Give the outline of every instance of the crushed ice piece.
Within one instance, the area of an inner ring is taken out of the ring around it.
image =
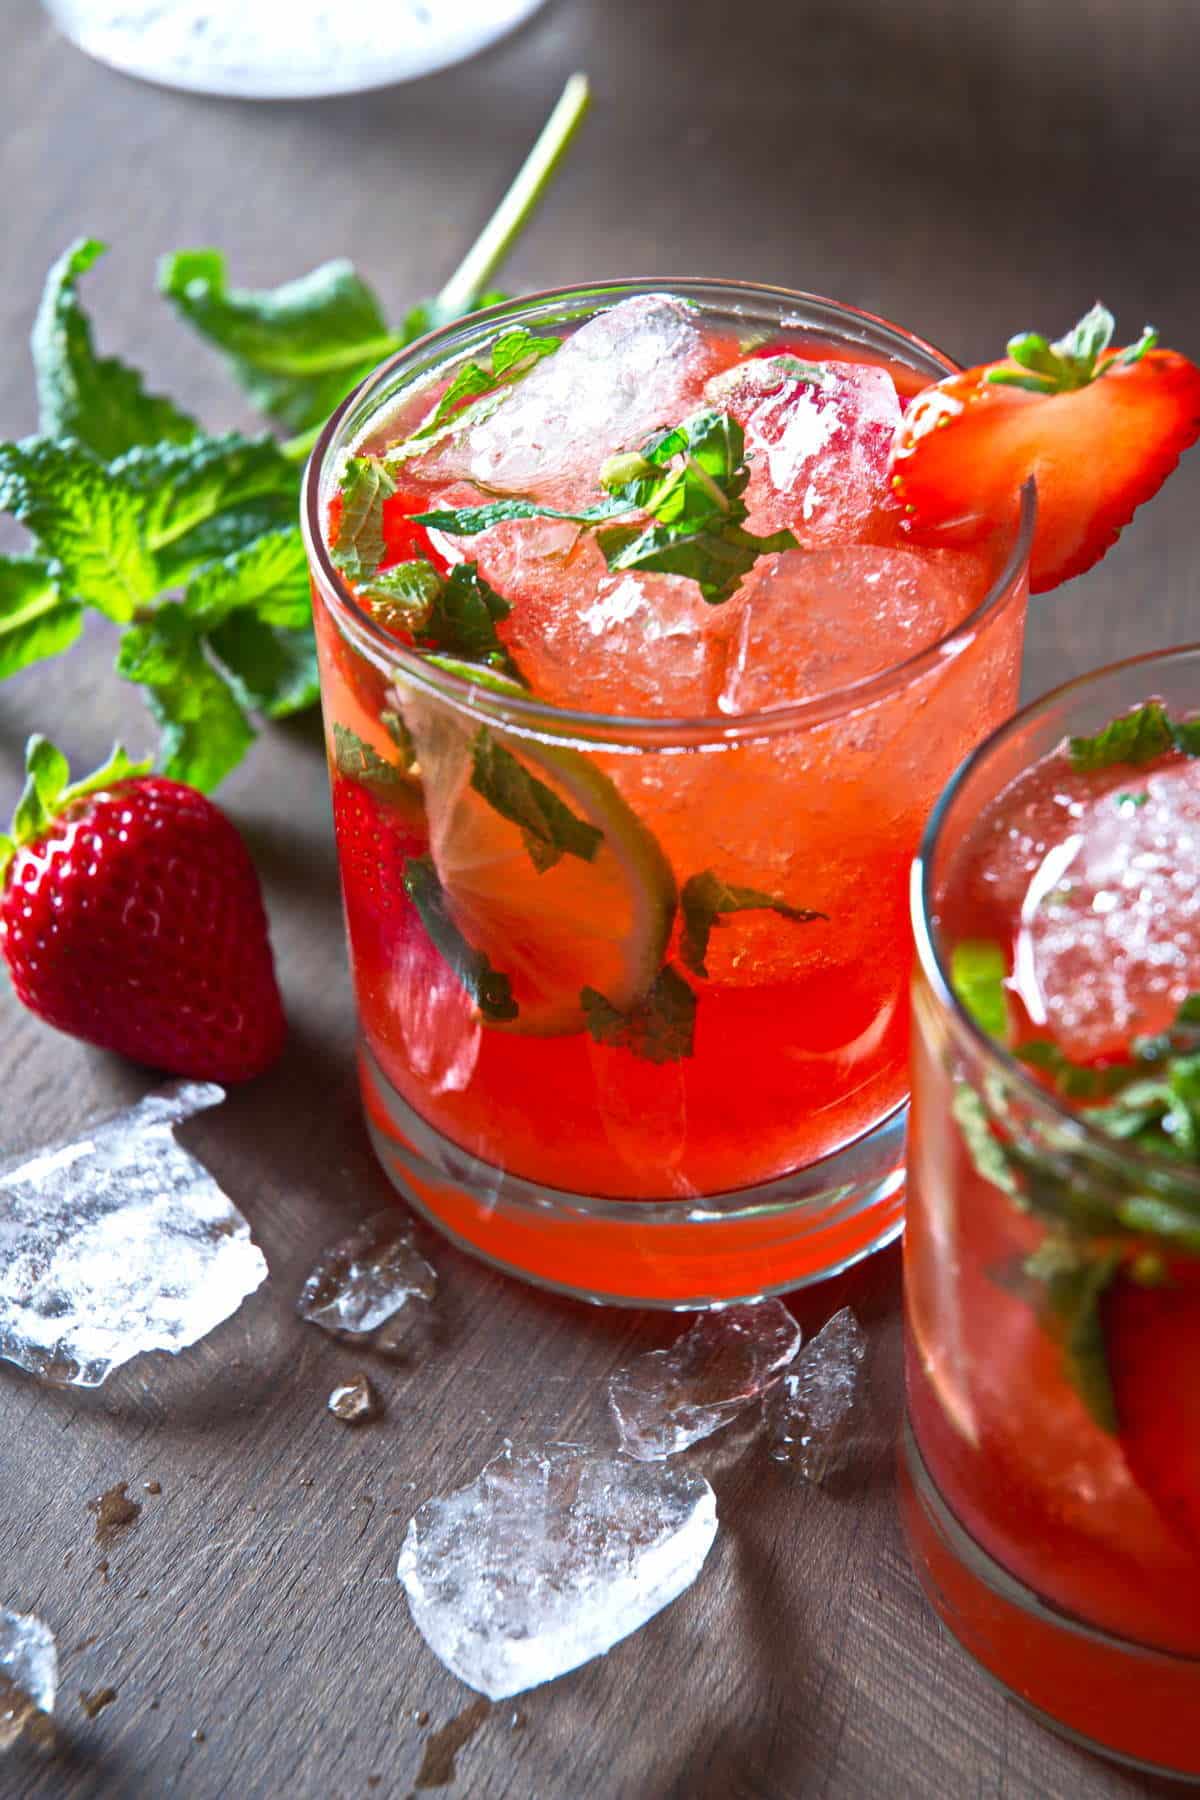
[[[437,1273],[416,1249],[411,1227],[404,1212],[393,1208],[369,1217],[359,1228],[324,1252],[306,1280],[296,1307],[302,1317],[334,1335],[391,1354],[403,1353],[428,1325],[437,1289]]]
[[[764,1402],[772,1458],[797,1470],[806,1480],[819,1484],[843,1464],[851,1439],[852,1421],[861,1390],[863,1364],[867,1347],[866,1338],[851,1308],[843,1308],[809,1341],[796,1364]]]
[[[563,1446],[522,1453],[506,1447],[469,1486],[423,1505],[410,1522],[396,1572],[406,1589],[413,1620],[435,1654],[466,1684],[496,1701],[556,1678],[607,1651],[662,1610],[696,1579],[718,1528],[715,1497],[708,1481],[690,1469],[642,1465]]]
[[[269,1271],[246,1220],[199,1161],[175,1141],[171,1126],[225,1098],[217,1084],[180,1082],[158,1091],[77,1139],[0,1167],[0,1356],[49,1381],[63,1385],[98,1386],[119,1365],[148,1350],[180,1351],[207,1335],[259,1287]]]
[[[598,470],[612,451],[636,448],[651,431],[677,421],[700,402],[703,382],[721,360],[700,330],[694,310],[672,296],[650,294],[631,298],[597,314],[506,392],[502,401],[489,414],[410,465],[423,479],[468,479],[492,491],[535,496],[564,508],[594,502],[600,495]]]
[[[365,1373],[360,1372],[347,1381],[337,1386],[331,1393],[327,1402],[328,1410],[344,1423],[354,1425],[366,1423],[377,1417],[380,1411],[379,1401],[373,1387]]]
[[[22,1736],[42,1745],[53,1741],[52,1715],[58,1684],[58,1661],[54,1635],[41,1619],[0,1608],[0,1752],[11,1748]]]
[[[783,1301],[773,1299],[727,1307],[700,1315],[693,1327],[668,1349],[648,1352],[609,1378],[609,1403],[617,1423],[621,1449],[644,1462],[673,1456],[730,1423],[740,1409],[763,1394],[798,1353],[803,1333]]]
[[[136,1522],[142,1510],[141,1503],[133,1500],[128,1495],[126,1482],[121,1482],[87,1502],[88,1511],[96,1515],[94,1541],[104,1547],[109,1546],[121,1532]]]

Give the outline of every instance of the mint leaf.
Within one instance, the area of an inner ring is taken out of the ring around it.
[[[340,487],[342,509],[337,538],[331,553],[336,566],[353,582],[373,576],[384,553],[382,511],[385,500],[395,493],[395,484],[379,460],[368,455],[350,458],[343,473]]]
[[[349,391],[382,360],[409,339],[389,329],[375,295],[346,260],[332,261],[268,291],[239,289],[229,286],[224,255],[213,249],[191,249],[164,258],[159,269],[159,289],[194,329],[227,358],[231,373],[253,404],[268,417],[294,433],[322,424]],[[413,337],[428,327],[420,320]]]
[[[486,955],[469,944],[454,921],[448,908],[446,896],[431,859],[419,856],[406,862],[404,885],[434,946],[474,1001],[483,1017],[492,1022],[508,1022],[518,1017],[518,1007],[513,999],[508,976],[494,969]]]
[[[626,1012],[619,1011],[602,993],[590,987],[582,988],[580,998],[587,1030],[595,1042],[627,1051],[654,1064],[681,1060],[693,1054],[697,998],[693,989],[672,966],[664,966],[646,995]]]
[[[235,610],[208,634],[207,641],[226,674],[242,708],[273,718],[283,718],[315,704],[320,696],[316,644],[311,626],[306,629],[284,628],[271,625],[247,607]]]
[[[149,705],[162,730],[158,765],[166,775],[208,792],[240,761],[255,735],[228,681],[206,658],[202,638],[180,606],[166,606],[145,623],[132,626],[121,639],[116,666],[119,674],[146,687]]]
[[[1064,1373],[1101,1429],[1113,1435],[1117,1430],[1117,1419],[1100,1310],[1101,1299],[1117,1273],[1122,1259],[1121,1251],[1096,1252],[1090,1247],[1051,1235],[1025,1263],[1025,1274],[1044,1285],[1045,1302],[1041,1322],[1062,1345]]]
[[[136,493],[140,501],[140,525],[147,547],[159,554],[169,584],[197,565],[195,533],[216,519],[265,500],[286,502],[290,523],[296,508],[296,471],[269,437],[248,438],[236,432],[215,436],[199,436],[182,445],[167,443],[138,447],[109,465],[109,478]]]
[[[426,439],[457,411],[462,402],[517,381],[541,360],[559,349],[562,340],[549,336],[537,337],[522,326],[501,333],[484,351],[480,361],[469,361],[462,366],[428,418],[413,435],[414,440]]]
[[[1102,1068],[1075,1063],[1052,1041],[1034,1039],[1017,1046],[1012,1053],[1018,1060],[1051,1077],[1055,1090],[1063,1096],[1078,1099],[1098,1099],[1110,1094],[1129,1080],[1130,1070],[1125,1064]]]
[[[153,553],[145,543],[142,528],[143,500],[129,482],[108,470],[83,447],[68,440],[35,438],[0,444],[0,509],[11,513],[36,536],[66,598],[93,607],[119,623],[126,621],[158,592],[159,576]]]
[[[696,581],[706,602],[717,605],[730,598],[761,555],[799,547],[791,531],[782,531],[760,538],[732,523],[722,528],[685,531],[669,526],[656,526],[640,531],[635,527],[618,526],[596,532],[597,541],[611,570],[633,569],[684,576]]]
[[[706,956],[710,936],[714,927],[722,924],[725,915],[746,910],[771,910],[783,918],[802,924],[828,919],[824,913],[791,905],[780,897],[754,888],[727,884],[710,869],[687,879],[679,896],[683,925],[679,948],[680,960],[696,975],[707,978]]]
[[[954,946],[951,955],[950,980],[954,992],[968,1014],[984,1032],[1003,1043],[1008,1037],[1008,1016],[1005,988],[1007,965],[1004,952],[998,944],[984,940],[964,940]]]
[[[77,603],[63,599],[47,562],[34,556],[0,556],[0,680],[35,662],[49,658],[69,648],[80,635],[83,612]]]
[[[400,768],[381,756],[372,746],[348,728],[335,721],[333,726],[334,762],[337,773],[383,794],[400,786],[404,778]],[[404,731],[402,721],[398,721]]]
[[[146,393],[140,373],[114,357],[99,358],[94,349],[90,324],[77,295],[77,283],[108,247],[95,239],[78,239],[50,269],[30,339],[38,393],[40,433],[48,437],[71,437],[105,462],[115,458],[136,445],[166,440],[182,442],[196,434],[196,423],[166,398]]]
[[[535,501],[520,499],[505,499],[459,509],[437,509],[412,515],[414,523],[459,536],[477,535],[500,523],[538,518],[549,518],[584,524],[616,516],[628,509],[613,500],[579,512],[566,512]]]
[[[358,585],[358,597],[385,630],[406,632],[416,635],[426,628],[435,602],[441,594],[444,586],[443,578],[426,559],[415,558],[391,566]]]
[[[299,530],[295,526],[258,533],[245,545],[202,567],[188,586],[184,604],[189,617],[204,630],[213,628],[237,610],[249,608],[264,626],[285,627],[307,632],[312,621],[308,564]]]
[[[1091,737],[1073,736],[1067,741],[1071,766],[1080,772],[1091,772],[1119,764],[1137,766],[1151,761],[1173,748],[1171,725],[1163,705],[1154,701],[1118,718]]]
[[[467,662],[479,662],[504,670],[512,670],[513,666],[496,632],[496,623],[509,615],[511,607],[479,574],[473,561],[454,566],[432,604],[421,640],[427,647]]]
[[[535,777],[483,727],[472,743],[473,763],[471,785],[497,813],[519,826],[530,857],[539,874],[555,865],[565,853],[592,862],[604,838],[601,830],[576,816],[554,791]]]

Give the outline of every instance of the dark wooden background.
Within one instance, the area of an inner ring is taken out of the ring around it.
[[[1012,329],[1064,330],[1099,293],[1133,336],[1148,315],[1179,348],[1200,355],[1198,15],[1178,0],[915,0],[561,0],[493,54],[414,87],[318,104],[245,105],[158,92],[97,68],[56,38],[33,0],[1,0],[0,433],[15,436],[35,423],[25,340],[47,263],[79,232],[109,238],[113,253],[88,283],[105,346],[129,355],[215,427],[245,420],[221,373],[154,298],[153,263],[165,248],[212,243],[228,250],[236,281],[273,283],[340,252],[356,260],[395,312],[443,278],[490,207],[570,69],[591,73],[596,108],[564,176],[506,273],[513,288],[638,273],[721,273],[815,289],[897,318],[967,361],[996,353]],[[378,1373],[388,1418],[354,1436],[323,1411],[329,1388],[360,1361],[291,1315],[299,1280],[329,1237],[388,1198],[360,1128],[351,1073],[352,1020],[319,735],[312,722],[271,730],[223,793],[263,872],[293,1036],[282,1067],[185,1132],[251,1218],[273,1277],[231,1323],[181,1359],[145,1358],[95,1395],[47,1392],[11,1370],[0,1374],[0,1602],[41,1612],[59,1635],[65,1749],[57,1761],[0,1763],[0,1794],[117,1798],[402,1795],[445,1772],[436,1734],[474,1699],[424,1649],[392,1571],[414,1503],[469,1479],[503,1441],[579,1435],[599,1424],[607,1372],[677,1329],[671,1320],[591,1311],[502,1281],[441,1245],[442,1339],[419,1370]],[[1117,1796],[1150,1790],[1044,1734],[967,1663],[924,1611],[896,1522],[886,1433],[896,1395],[898,1269],[893,1252],[841,1285],[872,1323],[880,1430],[852,1493],[802,1492],[738,1441],[697,1453],[716,1484],[724,1529],[701,1580],[680,1602],[601,1662],[483,1716],[459,1755],[454,1795],[561,1800],[597,1797]],[[1200,635],[1200,460],[1195,458],[1096,572],[1032,608],[1027,690],[1115,657]],[[145,1076],[42,1028],[0,992],[0,1146],[32,1148],[143,1091]],[[83,768],[121,731],[140,745],[141,703],[111,675],[108,629],[98,624],[70,657],[0,692],[0,798],[8,812],[28,731],[50,729]],[[106,1553],[93,1544],[87,1498],[123,1479],[145,1503],[140,1522]],[[92,1723],[78,1697],[105,1684],[119,1697]],[[813,1293],[796,1310],[819,1323],[838,1297]]]

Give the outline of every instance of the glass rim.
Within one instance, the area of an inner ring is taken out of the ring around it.
[[[1017,521],[1002,565],[983,598],[943,636],[876,674],[787,705],[745,714],[663,717],[598,713],[557,706],[531,696],[499,694],[436,665],[388,635],[362,607],[332,561],[322,528],[321,487],[327,461],[344,447],[338,440],[345,421],[370,395],[411,362],[423,374],[443,351],[468,348],[502,321],[558,306],[619,296],[663,292],[685,298],[718,292],[736,299],[764,300],[803,309],[820,309],[885,335],[943,376],[958,372],[961,366],[928,341],[876,314],[802,290],[716,277],[661,277],[623,278],[542,290],[448,321],[390,355],[365,376],[331,414],[311,452],[303,475],[300,522],[311,571],[358,647],[374,661],[402,671],[407,681],[463,710],[501,715],[511,725],[541,734],[648,749],[759,740],[845,716],[907,686],[971,641],[979,628],[1008,597],[1028,565],[1036,519],[1036,490],[1032,477],[1021,488]]]
[[[1020,730],[1064,699],[1087,690],[1101,680],[1138,667],[1153,668],[1200,656],[1199,641],[1134,655],[1071,677],[1028,703],[997,728],[965,758],[943,790],[926,825],[911,871],[910,912],[918,964],[940,1008],[949,1016],[955,1030],[987,1067],[1000,1075],[1005,1087],[1015,1089],[1023,1103],[1097,1160],[1148,1177],[1148,1185],[1161,1188],[1165,1178],[1173,1188],[1195,1189],[1200,1195],[1200,1169],[1132,1147],[1088,1124],[1086,1111],[1076,1109],[1036,1080],[1029,1068],[978,1024],[954,992],[939,931],[934,922],[933,865],[944,825],[959,794],[974,774]]]

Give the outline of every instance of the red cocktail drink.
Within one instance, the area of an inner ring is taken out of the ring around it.
[[[979,752],[954,783],[926,837],[915,893],[918,952],[906,1263],[908,1385],[904,1511],[918,1568],[937,1611],[973,1654],[1017,1695],[1082,1740],[1149,1767],[1200,1776],[1200,999],[1200,650],[1144,659],[1084,679],[1026,711]]]
[[[594,1298],[698,1305],[816,1280],[887,1240],[899,1227],[909,964],[905,874],[926,816],[955,763],[1016,701],[1030,519],[966,547],[917,547],[891,485],[891,448],[907,397],[949,366],[913,338],[859,314],[763,289],[682,284],[666,293],[627,287],[523,302],[437,334],[374,377],[333,422],[309,475],[308,518],[337,834],[361,1027],[363,1088],[376,1148],[403,1190],[450,1233],[506,1268]]]

